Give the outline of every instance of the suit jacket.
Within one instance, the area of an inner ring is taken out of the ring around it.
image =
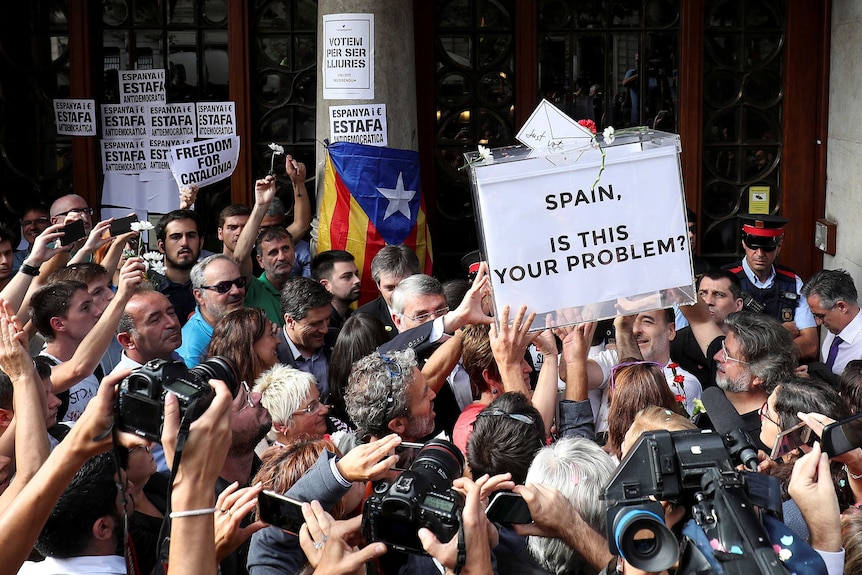
[[[429,321],[425,323],[397,335],[390,341],[381,345],[377,350],[381,353],[385,353],[391,351],[405,350],[409,348],[413,349],[420,361],[420,365],[432,354],[436,346],[436,342],[433,343],[429,341],[433,325],[433,322]]]
[[[277,352],[277,357],[280,363],[296,368],[296,362],[291,349],[286,340],[286,335],[283,328],[278,330],[279,341],[276,352]]]
[[[378,298],[359,307],[356,311],[373,315],[381,320],[391,340],[397,336],[399,332],[393,321],[387,304],[381,295]]]

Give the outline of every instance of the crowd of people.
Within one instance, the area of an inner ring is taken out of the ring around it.
[[[183,190],[181,208],[163,216],[153,230],[159,255],[142,257],[142,227],[111,236],[111,220],[93,222],[94,211],[79,195],[62,196],[50,206],[31,206],[20,219],[28,249],[12,254],[10,231],[0,229],[0,461],[0,573],[208,573],[264,575],[279,573],[573,573],[712,573],[755,554],[738,541],[705,537],[716,522],[729,534],[732,517],[693,512],[692,501],[709,505],[715,491],[687,484],[686,491],[659,501],[652,519],[668,527],[678,541],[671,563],[655,570],[624,549],[608,515],[605,488],[645,450],[638,446],[664,437],[709,438],[726,435],[727,461],[678,455],[691,468],[714,468],[746,486],[756,474],[770,477],[782,495],[775,508],[746,509],[754,522],[786,528],[758,560],[763,573],[858,573],[862,562],[856,501],[862,502],[862,448],[826,453],[819,440],[825,428],[862,410],[862,319],[853,278],[842,270],[822,270],[806,282],[778,264],[784,221],[753,216],[743,227],[744,260],[725,269],[705,269],[697,279],[697,304],[617,316],[610,325],[576,323],[530,332],[536,315],[525,307],[495,309],[486,263],[471,259],[469,278],[442,282],[422,272],[415,254],[405,246],[383,246],[370,268],[380,296],[358,307],[360,277],[353,254],[335,249],[314,254],[304,239],[311,223],[304,166],[288,156],[285,167],[294,197],[293,222],[288,222],[272,175],[255,182],[255,205],[225,207],[218,222],[219,253],[204,251],[202,222],[192,208],[197,190]],[[456,535],[442,541],[430,522],[375,506],[383,518],[362,517],[366,501],[394,492],[419,493],[410,508],[444,513],[443,499],[422,499],[432,488],[407,473],[401,443],[430,441],[426,457],[454,464]],[[298,500],[305,523],[293,533],[265,523],[257,505],[266,490]],[[484,511],[500,492],[517,495],[529,511],[529,518],[491,522]],[[675,474],[671,457],[627,487],[634,500],[646,493],[654,473]],[[80,219],[86,237],[64,243],[65,227]],[[732,459],[745,450],[758,454],[755,462]],[[694,570],[692,556],[708,565]],[[827,332],[818,350],[820,325]]]

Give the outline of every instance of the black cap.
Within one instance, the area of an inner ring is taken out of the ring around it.
[[[742,228],[742,239],[747,246],[752,249],[756,249],[761,248],[769,250],[773,250],[777,248],[783,238],[784,232],[784,226],[788,223],[788,219],[777,215],[755,214],[740,214],[739,216],[743,223]]]

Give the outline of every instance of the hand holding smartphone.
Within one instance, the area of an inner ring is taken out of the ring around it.
[[[822,432],[821,443],[824,452],[826,452],[830,458],[846,453],[858,447],[862,447],[862,413],[860,413],[838,422],[834,422],[824,427]]]
[[[500,491],[495,494],[486,510],[486,515],[489,520],[493,522],[507,524],[522,524],[531,523],[532,519],[528,505],[520,495],[510,492]]]
[[[258,504],[260,517],[264,522],[298,536],[301,527],[305,522],[301,507],[302,502],[269,490],[263,490],[258,497]]]
[[[138,221],[138,216],[135,214],[117,219],[114,220],[110,225],[109,232],[110,236],[115,237],[127,233],[131,231],[131,224]]]
[[[86,237],[85,229],[83,220],[75,220],[65,225],[60,231],[64,231],[64,235],[60,239],[60,246],[67,246],[77,241]]]

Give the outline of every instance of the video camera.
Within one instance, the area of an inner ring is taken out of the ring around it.
[[[417,533],[420,528],[427,528],[442,542],[446,542],[456,535],[460,527],[464,500],[463,496],[452,488],[453,480],[463,474],[464,458],[460,450],[450,441],[434,439],[424,445],[408,469],[404,470],[392,483],[382,482],[375,486],[374,492],[366,501],[363,512],[362,531],[367,541],[379,541],[399,550],[412,553],[425,554]]]
[[[767,512],[780,517],[781,508],[779,479],[759,474],[737,471],[723,437],[712,431],[688,430],[679,432],[653,431],[644,433],[619,466],[607,484],[602,498],[608,502],[607,521],[607,537],[611,552],[622,557],[636,568],[650,572],[667,570],[680,560],[680,543],[664,522],[664,511],[659,501],[674,501],[691,509],[692,519],[713,545],[712,557],[708,558],[690,539],[683,538],[683,556],[676,573],[715,573],[709,567],[715,561],[729,574],[752,575],[757,574],[784,575],[788,573],[775,551],[760,518],[759,512]]]
[[[181,419],[190,411],[191,422],[195,420],[211,405],[215,392],[208,383],[210,379],[221,379],[230,387],[236,387],[238,380],[237,368],[228,358],[216,356],[189,370],[182,361],[152,360],[134,371],[121,382],[115,409],[116,424],[120,430],[130,432],[154,442],[161,442],[161,433],[164,420],[164,400],[167,392],[173,392],[178,399]]]

